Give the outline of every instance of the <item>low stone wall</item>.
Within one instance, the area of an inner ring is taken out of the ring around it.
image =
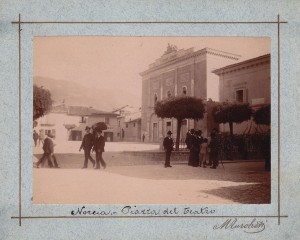
[[[159,161],[164,161],[165,156],[165,152],[163,151],[148,151],[136,152],[130,151],[126,152],[127,151],[121,153],[129,157],[131,156],[134,157],[140,157],[144,158],[148,160]],[[223,156],[223,160],[249,160],[253,160],[262,159],[261,155],[256,153],[257,152],[250,152],[243,156],[239,153],[238,152],[234,152],[230,154],[230,157]],[[173,151],[171,157],[171,161],[175,161],[188,162],[189,155],[189,151]]]
[[[123,152],[122,154],[129,156],[138,157],[142,157],[148,159],[146,160],[160,161],[164,161],[165,157],[165,152],[163,151],[157,151],[139,152],[131,152],[127,151],[129,152]],[[180,150],[179,152],[173,151],[171,157],[171,161],[184,161],[188,162],[189,152],[187,151],[181,152]]]

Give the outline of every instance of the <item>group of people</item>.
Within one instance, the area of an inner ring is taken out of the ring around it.
[[[196,130],[192,129],[191,130],[187,132],[185,141],[188,148],[190,152],[188,165],[193,167],[197,167],[199,166],[204,168],[208,165],[212,167],[210,168],[216,169],[218,165],[218,149],[217,130],[214,128],[211,133],[211,137],[209,143],[207,138],[203,138],[202,135],[202,131],[200,130],[194,131]]]
[[[94,169],[100,169],[102,165],[104,169],[106,168],[106,164],[102,156],[102,155],[104,151],[105,143],[105,139],[102,135],[102,131],[99,129],[95,130],[95,135],[90,132],[91,128],[87,126],[85,129],[86,133],[82,141],[82,143],[79,149],[79,151],[84,150],[84,157],[85,155],[84,164],[82,168],[83,169],[84,169],[88,167],[88,160],[90,160],[93,165]],[[95,151],[96,153],[96,162],[91,156],[91,151]]]
[[[100,169],[100,167],[106,168],[106,164],[102,156],[104,151],[105,143],[105,139],[100,129],[96,129],[94,133],[95,134],[91,133],[91,128],[87,126],[85,129],[86,133],[83,138],[79,151],[84,150],[84,163],[82,169],[88,168],[88,159],[92,162],[94,169]],[[43,142],[43,149],[44,153],[42,157],[38,161],[34,163],[34,167],[37,168],[43,163],[46,158],[50,168],[59,168],[54,152],[54,147],[55,145],[53,140],[55,136],[51,133],[47,133],[45,138]],[[91,156],[91,151],[96,151],[96,161]],[[33,133],[36,133],[35,129]],[[53,163],[52,161],[53,158]]]
[[[218,156],[218,147],[217,130],[218,129],[214,128],[211,133],[210,141],[206,138],[202,138],[202,131],[200,130],[195,131],[194,129],[189,130],[186,135],[186,139],[185,142],[190,152],[189,157],[188,165],[194,167],[201,167],[206,168],[206,166],[211,166],[212,169],[216,169],[218,165],[219,161]],[[172,131],[167,131],[167,137],[165,137],[163,143],[163,147],[165,151],[165,168],[171,167],[170,162],[171,153],[174,149],[174,142],[172,138]]]

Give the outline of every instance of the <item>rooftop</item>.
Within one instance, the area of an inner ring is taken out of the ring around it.
[[[175,50],[165,54],[158,59],[153,63],[149,65],[149,68],[141,73],[140,72],[141,77],[151,72],[156,70],[167,66],[171,64],[185,60],[189,58],[195,57],[201,55],[208,54],[230,59],[237,60],[242,56],[235,54],[222,51],[206,47],[200,50],[194,52],[194,48]]]
[[[125,122],[129,122],[134,121],[140,119],[141,119],[141,112],[136,112],[125,116]]]
[[[266,54],[255,58],[253,58],[237,63],[225,66],[225,67],[220,68],[213,71],[212,72],[218,75],[219,75],[230,72],[234,70],[234,71],[246,68],[257,65],[259,63],[269,63],[270,61],[270,54]]]
[[[51,112],[54,113],[64,113],[68,115],[77,116],[82,116],[101,115],[113,115],[117,116],[118,114],[110,112],[103,111],[92,108],[94,107],[76,106],[69,106],[65,104],[61,104],[59,105],[53,106]]]

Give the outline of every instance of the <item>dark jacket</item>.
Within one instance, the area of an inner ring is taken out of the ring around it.
[[[39,136],[38,133],[34,132],[33,135],[33,139],[36,140],[40,137]]]
[[[174,143],[172,138],[166,137],[165,136],[163,143],[164,150],[168,151],[172,151],[173,149]]]
[[[53,141],[49,138],[48,137],[44,140],[43,149],[45,153],[53,153],[54,151],[54,146]]]
[[[98,139],[96,136],[94,143],[94,145],[93,150],[97,152],[104,152],[105,140],[103,136],[100,136]]]
[[[193,135],[191,135],[190,140],[190,149],[191,151],[195,151],[196,152],[200,150],[199,140],[197,136]]]
[[[186,143],[188,149],[192,148],[191,147],[191,138],[192,136],[190,132],[187,132],[186,135],[185,143]]]
[[[94,144],[94,137],[92,133],[87,133],[89,134],[85,134],[81,144],[80,149],[83,149],[89,151],[91,150]]]
[[[211,139],[211,140],[208,146],[209,147],[211,152],[218,152],[219,150],[219,146],[220,148],[218,138],[216,136],[212,136]]]

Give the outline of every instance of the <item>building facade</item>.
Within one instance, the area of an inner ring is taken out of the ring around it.
[[[45,134],[51,133],[55,135],[55,140],[59,142],[68,141],[81,141],[85,133],[85,126],[91,126],[96,123],[101,122],[105,122],[108,128],[107,130],[104,130],[104,136],[106,139],[106,141],[113,141],[116,139],[117,131],[117,118],[118,114],[96,110],[91,107],[75,106],[68,106],[64,104],[54,106],[50,112],[41,118],[37,119],[37,125],[34,129],[38,132],[42,131],[41,132]]]
[[[139,111],[137,112],[128,112],[117,117],[118,123],[118,134],[117,132],[118,140],[121,141],[135,142],[139,142],[142,140],[141,131],[141,112]]]
[[[219,98],[221,102],[232,102],[249,103],[251,107],[255,110],[264,105],[271,104],[271,90],[270,85],[271,81],[270,58],[270,54],[268,54],[234,64],[232,64],[215,70],[212,72],[219,77]],[[250,120],[241,124],[235,124],[234,129],[235,133],[241,133],[245,131],[250,125],[252,126],[250,132],[255,130],[254,122]],[[225,131],[229,131],[229,130],[226,124],[221,126],[221,130]]]
[[[107,129],[105,130],[103,130],[103,134],[106,141],[108,142],[117,141],[118,125],[117,117],[118,115],[114,113],[99,111],[97,111],[88,116],[86,123],[88,126],[92,126],[97,123],[102,122],[103,122],[107,125]]]
[[[214,100],[218,100],[218,77],[211,72],[216,68],[236,62],[241,56],[208,48],[195,51],[191,48],[186,50],[179,50],[169,45],[167,51],[158,59],[154,63],[150,64],[148,69],[141,73],[142,79],[142,97],[141,134],[145,136],[145,141],[154,142],[159,142],[166,134],[170,129],[175,136],[177,129],[177,123],[176,119],[159,119],[154,112],[154,106],[156,102],[172,96],[192,96],[206,100],[210,98]],[[181,131],[181,136],[185,136],[187,130],[193,128],[202,130],[206,136],[208,130],[206,122],[207,116],[203,120],[197,121],[187,119],[183,121]]]

